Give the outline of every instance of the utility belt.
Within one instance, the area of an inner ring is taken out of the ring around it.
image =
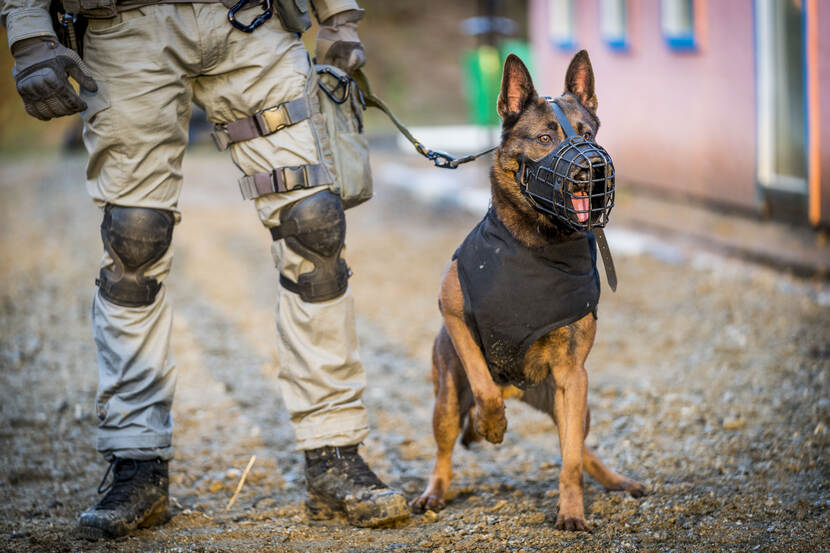
[[[155,4],[196,3],[222,3],[225,7],[241,9],[245,7],[256,7],[257,3],[243,2],[236,0],[53,0],[52,4],[60,4],[63,13],[83,17],[87,19],[108,19],[116,17],[119,12]],[[261,5],[278,16],[284,29],[290,32],[303,32],[311,26],[311,22],[307,0],[267,0]]]
[[[363,112],[366,108],[360,88],[345,72],[333,66],[315,65],[311,71],[303,94],[299,97],[265,109],[250,116],[225,124],[215,125],[212,137],[218,149],[223,152],[233,144],[270,135],[302,122],[309,121],[316,145],[319,163],[277,168],[267,171],[244,176],[239,181],[240,191],[244,199],[255,199],[264,195],[320,186],[326,186],[341,197],[345,208],[353,207],[371,198],[374,193],[370,167],[368,142],[363,131]]]
[[[251,32],[276,13],[285,31],[302,33],[312,25],[307,0],[224,0],[50,0],[50,11],[54,28],[61,43],[82,55],[83,35],[87,26],[87,19],[113,19],[121,12],[155,4],[220,3],[229,9],[229,22],[236,28],[245,32]],[[250,23],[244,24],[236,18],[239,11],[259,7],[263,10]]]

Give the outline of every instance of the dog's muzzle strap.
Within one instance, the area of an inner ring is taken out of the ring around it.
[[[617,277],[612,256],[603,228],[595,227],[593,231],[602,260],[604,265],[608,284],[612,291],[616,291],[617,285]]]

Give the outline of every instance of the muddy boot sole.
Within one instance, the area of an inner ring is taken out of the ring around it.
[[[309,519],[312,520],[329,520],[335,517],[343,511],[339,508],[336,509],[332,507],[326,499],[316,495],[309,494],[308,498],[305,503],[306,512]]]
[[[409,518],[411,512],[405,497],[398,493],[392,492],[386,495],[367,500],[350,503],[346,503],[346,513],[350,523],[358,527],[378,527],[391,525]]]
[[[345,515],[349,523],[357,527],[366,527],[370,528],[388,526],[407,519],[411,513],[405,498],[399,493],[391,492],[385,495],[360,501],[348,501],[333,506],[331,501],[317,495],[310,494],[306,503],[306,511],[310,520],[329,520],[339,515]]]
[[[121,524],[108,528],[79,523],[76,529],[76,533],[80,537],[90,541],[95,541],[122,537],[139,528],[148,528],[161,525],[169,520],[169,503],[167,498],[160,498],[143,518],[136,521]]]

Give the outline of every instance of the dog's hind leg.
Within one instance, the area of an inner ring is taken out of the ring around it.
[[[583,466],[585,471],[596,480],[608,491],[626,491],[633,497],[640,497],[645,494],[645,490],[642,484],[638,482],[620,475],[605,465],[590,447],[583,445]],[[585,432],[586,439],[590,428],[590,410],[586,414]]]
[[[583,448],[583,463],[585,471],[596,480],[608,491],[626,491],[633,497],[642,497],[645,493],[644,486],[638,482],[620,475],[605,465],[586,444]]]
[[[634,497],[641,497],[645,492],[643,485],[638,482],[620,475],[605,465],[590,447],[583,445],[583,453],[582,458],[584,471],[596,480],[608,491],[626,491]],[[549,415],[556,421],[554,406],[555,385],[551,379],[542,385],[527,391],[521,398],[522,401]],[[586,409],[585,431],[584,435],[586,439],[590,429],[590,409]]]
[[[472,395],[459,360],[446,329],[443,326],[435,341],[433,351],[433,373],[436,397],[433,415],[433,431],[437,446],[436,461],[427,488],[421,496],[411,502],[414,508],[438,510],[445,506],[445,495],[449,487],[452,476],[451,456],[457,438],[461,431],[462,413],[466,415],[472,404]]]

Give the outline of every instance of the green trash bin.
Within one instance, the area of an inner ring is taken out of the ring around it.
[[[468,110],[470,122],[478,125],[489,126],[499,125],[500,121],[496,107],[497,98],[500,90],[501,69],[508,54],[513,53],[519,56],[525,63],[533,75],[533,67],[530,47],[527,42],[515,40],[504,40],[498,48],[484,45],[464,53],[463,62],[468,102]]]

